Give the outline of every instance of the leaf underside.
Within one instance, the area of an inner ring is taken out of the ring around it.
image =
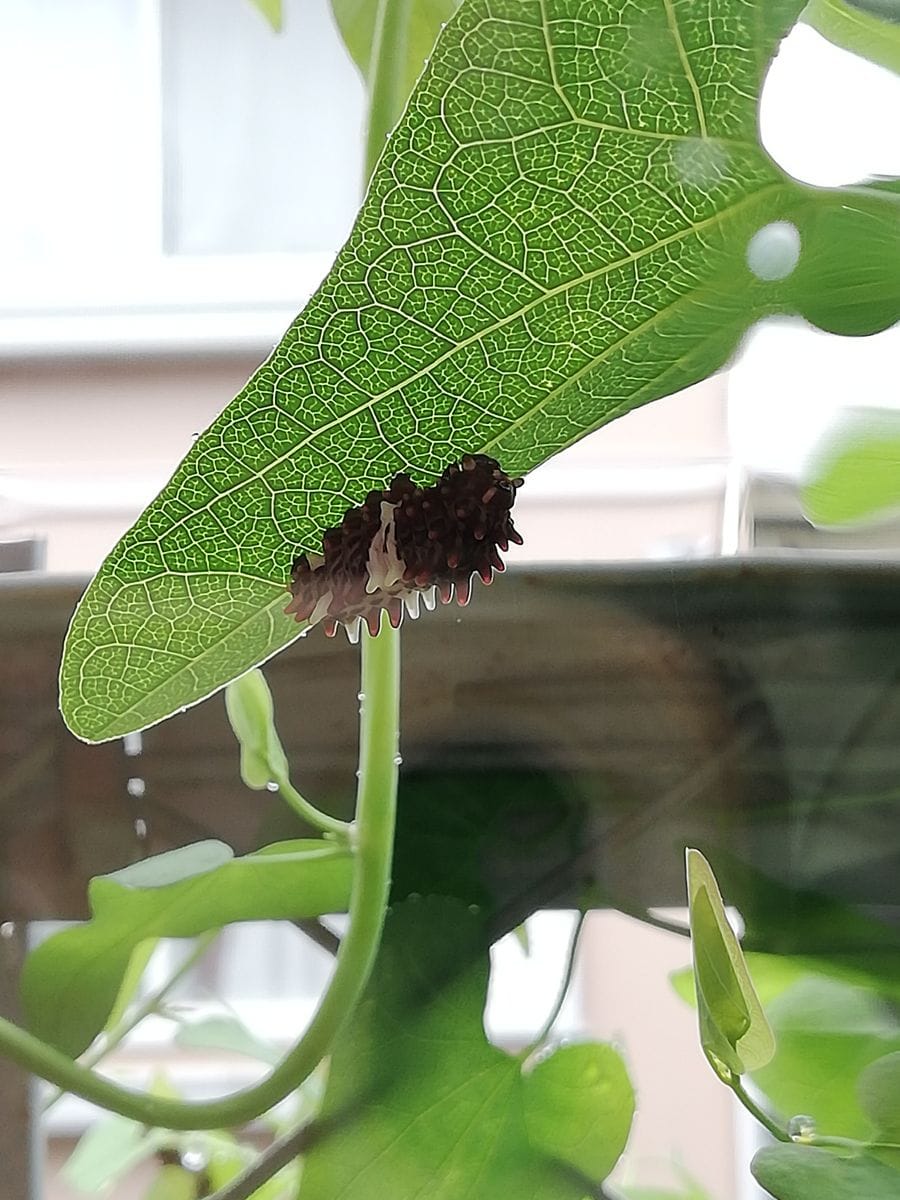
[[[439,39],[434,55],[383,155],[353,233],[322,287],[235,400],[196,443],[164,490],[107,558],[72,620],[61,670],[62,713],[75,734],[95,742],[145,727],[200,699],[290,642],[301,630],[282,613],[293,556],[320,548],[322,531],[401,469],[425,485],[461,453],[489,452],[512,474],[524,473],[619,414],[707,377],[727,360],[750,322],[768,313],[799,308],[818,293],[815,265],[788,279],[762,278],[748,267],[748,243],[765,225],[787,218],[816,238],[818,208],[835,204],[832,194],[802,188],[781,173],[757,143],[757,95],[773,52],[802,9],[801,0],[500,0],[465,0]],[[815,320],[854,331],[897,318],[895,313],[856,313],[860,289],[848,289],[837,317],[819,296]],[[893,237],[891,222],[874,219],[860,236],[881,239],[865,270],[886,269],[880,242]],[[867,195],[860,209],[895,206],[897,197]]]
[[[21,978],[21,998],[30,1030],[53,1046],[73,1056],[82,1053],[106,1023],[135,947],[150,937],[192,937],[231,922],[248,920],[293,919],[346,910],[353,866],[350,857],[312,839],[278,843],[237,859],[222,842],[206,842],[175,850],[91,881],[89,892],[92,920],[59,932],[40,944],[26,959]],[[60,1004],[60,996],[78,995],[78,1004]]]
[[[470,1200],[476,1196],[515,1197],[519,1200],[581,1200],[609,1172],[625,1145],[634,1107],[633,1091],[619,1056],[610,1047],[589,1044],[558,1051],[528,1076],[518,1061],[487,1043],[482,1023],[489,965],[478,918],[458,901],[430,898],[403,902],[389,916],[378,964],[367,994],[334,1051],[318,1135],[304,1161],[300,1200],[366,1200],[383,1196],[398,1200]]]

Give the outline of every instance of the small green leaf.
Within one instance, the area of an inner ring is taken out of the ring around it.
[[[752,1160],[751,1169],[756,1180],[777,1200],[896,1200],[900,1193],[900,1173],[867,1156],[839,1158],[825,1150],[813,1147],[784,1144],[760,1150]]]
[[[132,952],[115,1001],[104,1028],[105,1033],[113,1030],[120,1024],[133,1001],[137,996],[143,974],[159,943],[159,939],[150,938],[138,944]]]
[[[392,48],[392,63],[399,76],[398,92],[408,96],[412,91],[442,27],[458,7],[459,0],[414,0],[409,6],[409,19],[403,44]],[[373,47],[381,4],[371,0],[332,0],[332,9],[344,43],[364,78],[369,82]]]
[[[890,410],[861,409],[847,413],[838,426],[825,437],[806,471],[801,493],[804,513],[813,524],[824,526],[843,525],[895,514],[900,505],[900,413]]]
[[[163,1165],[156,1175],[149,1189],[145,1194],[143,1200],[196,1200],[197,1194],[197,1175],[181,1167],[173,1165]]]
[[[279,32],[281,31],[283,24],[282,0],[251,0],[252,3],[266,19],[274,31]]]
[[[820,1133],[868,1139],[872,1129],[856,1097],[859,1074],[873,1061],[900,1048],[900,1024],[891,1005],[869,990],[824,977],[807,976],[791,986],[768,1006],[767,1013],[776,1037],[777,1051],[772,1061],[752,1073],[754,1082],[767,1096],[775,1109],[788,1117],[798,1112],[811,1115]]]
[[[635,1107],[634,1092],[621,1056],[610,1045],[588,1043],[563,1047],[539,1063],[523,1082],[526,1126],[532,1143],[551,1157],[569,1164],[594,1183],[600,1183],[609,1175],[625,1147],[631,1127]]]
[[[861,1106],[875,1126],[878,1135],[875,1140],[900,1143],[900,1049],[873,1061],[861,1074],[858,1086],[858,1093]]]
[[[21,982],[22,1001],[31,1030],[73,1057],[81,1053],[105,1025],[135,946],[149,937],[191,937],[234,921],[299,918],[346,910],[353,866],[348,853],[318,840],[299,840],[276,844],[237,859],[223,842],[206,842],[157,856],[110,875],[94,878],[88,887],[92,919],[83,925],[61,931],[37,947],[26,959]],[[71,1003],[59,1004],[60,994],[70,998]]]
[[[686,852],[688,890],[695,980],[698,999],[698,1011],[702,1045],[708,1056],[719,1061],[736,1074],[759,1067],[770,1060],[775,1050],[774,1038],[754,987],[740,946],[728,922],[723,902],[711,867],[699,851],[689,848]]]
[[[215,1015],[198,1020],[186,1020],[180,1024],[175,1036],[176,1043],[183,1047],[223,1050],[244,1055],[273,1066],[280,1061],[281,1055],[274,1047],[255,1036],[240,1019],[233,1015]]]
[[[77,1190],[86,1193],[104,1192],[128,1171],[155,1151],[159,1143],[158,1131],[149,1133],[143,1125],[117,1115],[110,1115],[98,1119],[81,1138],[72,1154],[60,1172],[64,1181]]]
[[[225,691],[226,712],[233,731],[240,744],[240,771],[243,782],[250,788],[256,790],[264,789],[270,781],[283,780],[289,778],[289,765],[274,724],[274,706],[270,690],[261,669],[254,668],[229,684]]]
[[[886,0],[882,11],[866,11],[864,5],[843,0],[811,0],[802,16],[818,33],[834,44],[895,72],[900,72],[900,7],[895,0]]]

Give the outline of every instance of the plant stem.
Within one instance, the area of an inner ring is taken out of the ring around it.
[[[822,1147],[845,1148],[856,1153],[864,1153],[871,1150],[889,1150],[896,1151],[900,1150],[900,1144],[896,1143],[880,1141],[863,1141],[847,1137],[812,1134],[800,1140],[805,1144]]]
[[[275,1141],[243,1171],[230,1182],[209,1196],[206,1200],[246,1200],[305,1150],[315,1127],[307,1125],[299,1129],[291,1130]]]
[[[333,817],[319,809],[308,801],[293,786],[286,776],[276,776],[274,781],[278,786],[279,793],[286,802],[302,820],[324,833],[332,835],[340,841],[346,843],[350,826],[348,822]]]
[[[105,1058],[146,1018],[155,1013],[168,993],[196,964],[205,954],[214,940],[219,936],[220,930],[216,929],[200,936],[189,954],[167,980],[122,1021],[79,1060],[82,1066],[94,1067]],[[59,1090],[48,1098],[41,1110],[43,1115],[51,1109],[66,1092]]]
[[[0,1053],[57,1086],[116,1113],[151,1126],[180,1130],[210,1129],[243,1124],[271,1108],[308,1078],[328,1051],[365,988],[376,956],[385,917],[393,850],[398,769],[399,691],[399,636],[385,621],[379,637],[371,638],[365,632],[362,641],[362,689],[365,698],[361,705],[359,776],[353,837],[356,863],[349,905],[349,924],[337,956],[332,978],[307,1030],[274,1070],[258,1084],[219,1099],[194,1103],[134,1092],[100,1075],[5,1019],[0,1019]]]
[[[587,915],[587,911],[580,911],[572,933],[563,977],[557,997],[552,1009],[539,1032],[528,1046],[518,1054],[518,1060],[524,1063],[541,1047],[548,1037],[560,1014],[571,984],[575,969],[578,945]]]
[[[413,0],[377,0],[374,30],[367,77],[369,90],[369,113],[365,152],[365,179],[369,181],[385,144],[386,138],[401,116],[408,97],[404,73],[398,69],[398,64],[406,61],[406,45]]]
[[[773,1137],[782,1142],[788,1142],[792,1140],[786,1130],[780,1126],[760,1107],[756,1103],[745,1090],[738,1075],[732,1074],[728,1084],[735,1095],[748,1112],[771,1133]]]

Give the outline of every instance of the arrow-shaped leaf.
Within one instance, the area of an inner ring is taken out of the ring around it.
[[[798,309],[831,329],[855,333],[882,328],[900,317],[898,196],[859,189],[847,195],[802,188],[780,172],[757,141],[757,97],[771,57],[805,0],[478,0],[464,0],[443,35],[382,158],[355,228],[326,281],[238,397],[196,443],[167,486],[105,561],[72,620],[61,671],[62,709],[73,732],[101,741],[153,723],[210,693],[296,638],[299,627],[282,613],[293,555],[321,548],[321,532],[401,469],[425,485],[461,453],[488,452],[513,474],[524,473],[606,421],[705,377],[723,365],[750,322],[767,313]]]
[[[59,932],[38,946],[26,959],[21,982],[23,1004],[31,1031],[68,1054],[79,1055],[105,1025],[135,947],[147,938],[194,936],[234,921],[299,918],[346,910],[353,864],[348,853],[317,840],[299,840],[275,844],[237,859],[223,842],[209,841],[171,851],[90,881],[91,921]],[[78,995],[78,1004],[60,1003],[60,997]]]

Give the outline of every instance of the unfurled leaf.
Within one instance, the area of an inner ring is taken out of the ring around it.
[[[407,5],[408,19],[402,44],[391,47],[391,66],[398,76],[398,91],[409,96],[433,48],[440,30],[459,5],[459,0],[415,0]],[[385,5],[368,0],[331,0],[332,9],[344,43],[365,79],[371,82],[371,68],[379,21],[380,11]],[[387,0],[394,4],[398,0]]]
[[[813,524],[825,526],[842,525],[895,514],[900,506],[900,413],[890,410],[858,409],[846,413],[837,427],[826,436],[806,472],[801,494],[804,513]]]
[[[299,551],[318,552],[324,530],[400,470],[426,485],[462,453],[489,453],[514,475],[527,472],[594,429],[639,406],[703,379],[727,362],[750,324],[764,315],[796,310],[834,330],[860,332],[883,328],[899,317],[900,197],[875,190],[830,191],[802,187],[779,170],[757,140],[757,98],[770,61],[806,0],[465,0],[447,26],[378,167],[354,230],[323,285],[243,391],[194,445],[169,483],[108,557],[72,619],[61,670],[61,706],[70,729],[87,740],[105,740],[151,724],[208,695],[299,636],[298,624],[284,614],[292,560]]]
[[[78,1191],[89,1194],[104,1193],[127,1172],[154,1152],[159,1144],[159,1131],[149,1131],[138,1123],[117,1115],[113,1114],[99,1118],[85,1133],[62,1169],[62,1179]]]
[[[896,72],[900,72],[900,3],[896,0],[884,0],[880,5],[876,0],[867,4],[864,0],[811,0],[803,14],[806,21],[830,42]]]
[[[531,1143],[551,1157],[571,1165],[588,1179],[599,1183],[609,1175],[626,1146],[635,1110],[634,1092],[621,1056],[608,1044],[586,1043],[562,1047],[540,1062],[524,1079],[525,1120]]]
[[[276,32],[280,31],[283,23],[282,0],[249,0],[261,13]]]
[[[163,1165],[156,1175],[148,1191],[143,1195],[143,1200],[196,1200],[197,1192],[197,1177],[195,1173],[190,1172],[179,1166],[171,1165]]]
[[[223,842],[205,842],[151,858],[113,874],[94,878],[89,885],[91,921],[59,932],[38,946],[27,958],[22,974],[21,995],[29,1026],[39,1036],[69,1054],[79,1055],[104,1026],[136,945],[150,937],[191,937],[234,921],[309,917],[347,909],[352,871],[350,854],[316,839],[281,842],[237,859]]]
[[[256,1037],[238,1017],[228,1014],[220,1014],[196,1020],[185,1020],[179,1026],[175,1036],[176,1043],[184,1047],[221,1050],[244,1055],[273,1066],[280,1061],[281,1055],[273,1046]]]
[[[859,1078],[858,1094],[861,1105],[875,1127],[877,1140],[894,1142],[900,1144],[900,1049],[870,1063]]]
[[[856,1096],[860,1074],[873,1061],[900,1048],[900,1022],[889,1004],[871,991],[826,978],[810,976],[795,983],[766,1008],[776,1039],[777,1051],[770,1063],[752,1073],[754,1082],[766,1095],[775,1109],[787,1118],[797,1113],[810,1114],[820,1133],[868,1139],[873,1132]]]
[[[756,992],[738,941],[730,926],[712,869],[699,851],[689,848],[686,853],[688,892],[695,979],[701,1039],[706,1054],[737,1074],[760,1067],[771,1059],[775,1049],[772,1033]]]
[[[137,996],[143,974],[159,943],[159,939],[151,938],[138,944],[132,952],[115,1000],[104,1027],[105,1032],[113,1031],[123,1019],[127,1011]]]
[[[578,1047],[578,1054],[554,1055],[545,1077],[523,1077],[520,1062],[488,1044],[482,1025],[489,963],[478,920],[459,902],[435,899],[404,902],[389,917],[375,974],[366,996],[340,1040],[332,1060],[318,1135],[304,1161],[301,1200],[367,1200],[384,1196],[396,1200],[471,1200],[475,1197],[520,1197],[524,1200],[582,1200],[589,1188],[573,1167],[589,1170],[596,1181],[621,1150],[623,1115],[611,1112],[610,1097],[597,1080],[585,1087],[583,1067],[588,1060],[608,1078],[627,1111],[632,1095],[619,1060],[609,1048]]]
[[[825,1150],[807,1146],[783,1144],[759,1151],[752,1160],[751,1169],[756,1180],[777,1200],[896,1200],[900,1192],[900,1173],[870,1157],[839,1158]]]
[[[252,789],[261,790],[271,782],[289,778],[289,765],[274,724],[274,707],[272,697],[263,673],[257,669],[253,669],[229,684],[225,691],[226,712],[233,731],[240,745],[240,771],[243,782]]]

